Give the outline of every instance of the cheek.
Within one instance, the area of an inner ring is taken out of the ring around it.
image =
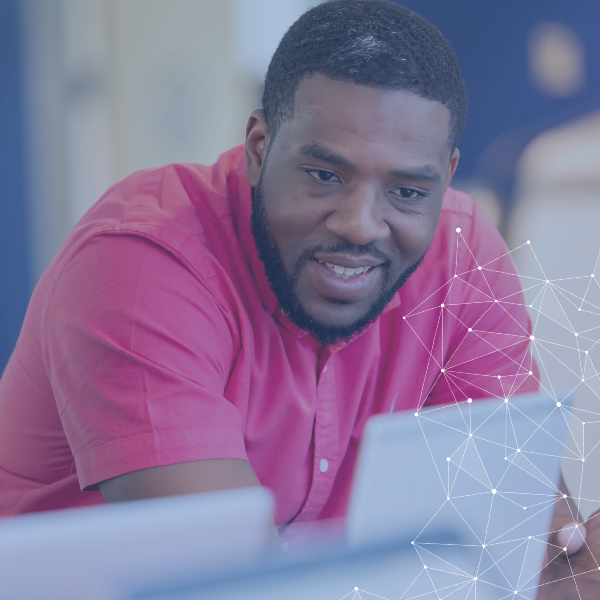
[[[269,195],[269,199],[264,202],[265,212],[271,231],[281,248],[293,246],[297,247],[299,240],[304,240],[317,229],[323,217],[322,211],[319,210],[318,201],[307,200],[306,196],[289,187],[284,190],[278,186],[272,186]]]
[[[435,215],[424,215],[417,218],[411,219],[397,223],[391,228],[393,237],[396,245],[403,257],[403,262],[411,264],[420,258],[427,250],[433,239],[437,225],[438,220]]]

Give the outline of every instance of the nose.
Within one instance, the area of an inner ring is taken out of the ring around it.
[[[325,225],[329,231],[355,245],[365,245],[369,243],[384,240],[391,234],[388,224],[381,217],[381,201],[376,190],[360,188],[340,199],[337,208],[326,217]]]

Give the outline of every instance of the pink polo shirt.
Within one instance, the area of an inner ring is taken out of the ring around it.
[[[78,223],[35,288],[16,348],[0,382],[0,515],[6,515],[104,502],[96,483],[125,473],[154,466],[214,458],[248,459],[262,484],[275,492],[277,525],[344,515],[362,427],[371,414],[490,396],[505,397],[537,388],[537,374],[529,353],[530,325],[513,265],[501,238],[468,195],[449,189],[433,244],[421,266],[382,314],[351,344],[323,347],[283,315],[267,282],[250,233],[251,191],[245,172],[241,146],[223,154],[212,168],[184,163],[138,172],[111,188]]]

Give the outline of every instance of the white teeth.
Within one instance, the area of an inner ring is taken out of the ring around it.
[[[371,266],[367,266],[355,268],[345,267],[337,265],[330,263],[325,263],[319,259],[320,264],[325,264],[334,274],[340,278],[345,280],[357,275],[368,272],[372,268]]]

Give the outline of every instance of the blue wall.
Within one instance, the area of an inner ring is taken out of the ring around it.
[[[24,136],[21,81],[18,0],[0,0],[0,372],[4,369],[19,333],[29,298],[29,271],[24,163]]]
[[[450,42],[457,56],[466,81],[469,98],[469,115],[466,128],[460,145],[461,157],[457,176],[461,178],[476,176],[490,180],[506,198],[510,192],[511,175],[520,151],[530,139],[543,130],[600,107],[600,2],[596,0],[439,0],[401,0],[399,3],[411,8],[435,24]],[[587,78],[585,88],[575,97],[561,99],[548,97],[534,87],[529,78],[527,58],[527,45],[529,34],[535,25],[547,21],[559,22],[571,28],[580,36],[586,55]],[[498,136],[505,136],[492,155],[485,156],[484,151]]]

